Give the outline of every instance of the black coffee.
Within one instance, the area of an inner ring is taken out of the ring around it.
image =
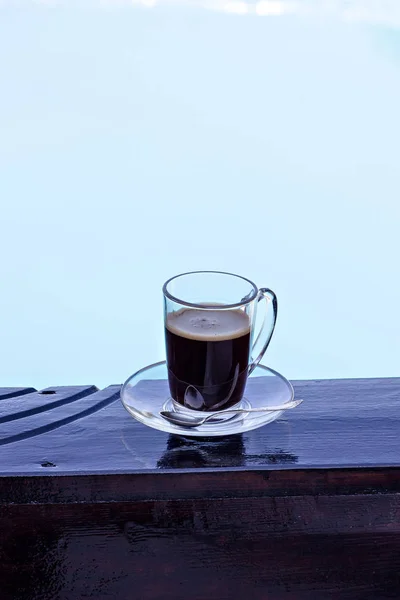
[[[191,408],[204,411],[226,409],[239,402],[243,395],[247,378],[250,347],[250,322],[246,313],[240,310],[202,310],[184,309],[168,315],[165,330],[169,384],[172,398],[181,404]]]

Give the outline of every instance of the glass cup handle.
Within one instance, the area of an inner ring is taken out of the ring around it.
[[[257,358],[251,360],[248,373],[250,375],[262,358],[270,342],[275,328],[278,308],[277,298],[274,292],[267,288],[260,288],[257,298],[257,303],[264,299],[266,302],[266,307],[263,322],[252,348],[252,354],[259,343],[263,345],[262,346]],[[272,315],[271,319],[268,318],[271,313],[269,309],[270,302],[272,305]]]

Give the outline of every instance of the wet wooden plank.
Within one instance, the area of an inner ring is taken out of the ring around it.
[[[360,498],[347,497],[303,498],[273,498],[178,501],[149,501],[136,503],[56,504],[0,507],[0,519],[3,523],[0,551],[0,574],[4,599],[78,600],[85,598],[96,600],[144,598],[151,600],[215,599],[238,600],[248,597],[257,600],[334,600],[378,600],[398,597],[400,561],[399,502],[398,496],[373,495]]]
[[[200,599],[237,600],[247,597],[262,600],[381,600],[400,597],[400,379],[334,380],[294,382],[296,393],[305,402],[275,423],[245,434],[219,439],[183,438],[152,430],[133,420],[119,402],[119,385],[98,392],[93,386],[48,389],[55,394],[28,393],[21,397],[2,399],[0,406],[0,560],[1,600],[28,600],[129,599],[133,597],[168,600]]]
[[[97,391],[96,386],[67,386],[63,387],[54,387],[39,391],[34,390],[29,393],[19,394],[15,396],[8,396],[8,398],[3,398],[3,402],[0,405],[0,424],[8,422],[15,421],[19,419],[31,417],[36,414],[49,411],[68,404]],[[54,416],[56,417],[57,412],[53,412]],[[5,431],[3,427],[1,432]],[[1,437],[5,437],[3,433]]]
[[[143,501],[150,498],[155,500],[196,499],[206,497],[210,499],[258,497],[266,498],[337,495],[344,497],[351,495],[400,493],[400,467],[333,469],[323,469],[265,470],[245,469],[197,470],[182,470],[177,473],[169,470],[116,474],[103,473],[86,475],[79,472],[67,475],[58,475],[57,464],[46,458],[42,458],[40,475],[16,475],[0,476],[0,502],[5,504],[16,502],[21,504],[36,503],[58,503],[62,504],[78,502],[103,503],[112,502],[130,502]]]
[[[88,416],[80,407],[81,400],[8,423],[0,423],[1,462],[0,471],[4,474],[23,473],[35,475],[44,472],[39,463],[44,459],[56,465],[56,474],[105,472],[109,474],[188,469],[207,469],[268,470],[393,466],[399,465],[400,447],[400,424],[398,416],[400,409],[400,379],[382,379],[378,380],[347,380],[294,382],[296,395],[304,399],[304,403],[271,425],[243,434],[220,439],[204,439],[184,438],[149,429],[131,418],[118,400],[118,385],[111,389],[111,401]],[[39,445],[37,436],[12,442],[14,436],[32,430],[39,430],[43,426]],[[82,401],[89,408],[103,392],[95,392]],[[43,403],[53,402],[52,395],[43,397]]]
[[[111,386],[100,392],[95,386],[75,386],[63,388],[53,388],[54,394],[48,395],[41,392],[35,392],[21,398],[4,400],[0,406],[0,446],[12,444],[15,453],[20,446],[25,448],[34,447],[35,443],[26,441],[39,436],[43,436],[48,433],[71,424],[92,414],[114,402],[119,398],[120,386]],[[82,438],[80,450],[84,451],[85,442]],[[64,442],[69,438],[63,437]],[[14,445],[19,441],[20,445]]]
[[[27,387],[0,387],[0,400],[11,398],[14,398],[28,394],[36,391],[35,388]]]

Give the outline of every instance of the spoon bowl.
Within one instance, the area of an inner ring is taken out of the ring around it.
[[[267,412],[282,411],[292,409],[300,405],[304,400],[292,400],[285,403],[278,405],[262,407],[259,408],[235,409],[220,411],[204,417],[185,413],[177,411],[160,411],[160,416],[174,424],[185,428],[198,427],[207,422],[219,422],[221,416],[237,413],[248,413]]]

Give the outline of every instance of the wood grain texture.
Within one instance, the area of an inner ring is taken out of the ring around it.
[[[3,600],[82,599],[151,599],[237,600],[247,597],[263,600],[312,599],[369,599],[398,598],[400,562],[399,496],[364,496],[360,505],[358,498],[327,497],[320,499],[309,497],[233,499],[126,503],[8,506],[0,509],[0,517],[3,523],[0,551],[0,573]]]
[[[296,396],[304,398],[304,403],[275,423],[249,433],[220,439],[183,438],[151,430],[133,420],[119,402],[119,385],[100,391],[93,386],[49,388],[40,392],[25,388],[0,389],[0,600],[160,599],[237,600],[248,597],[257,600],[377,600],[400,597],[400,379],[295,382]]]

